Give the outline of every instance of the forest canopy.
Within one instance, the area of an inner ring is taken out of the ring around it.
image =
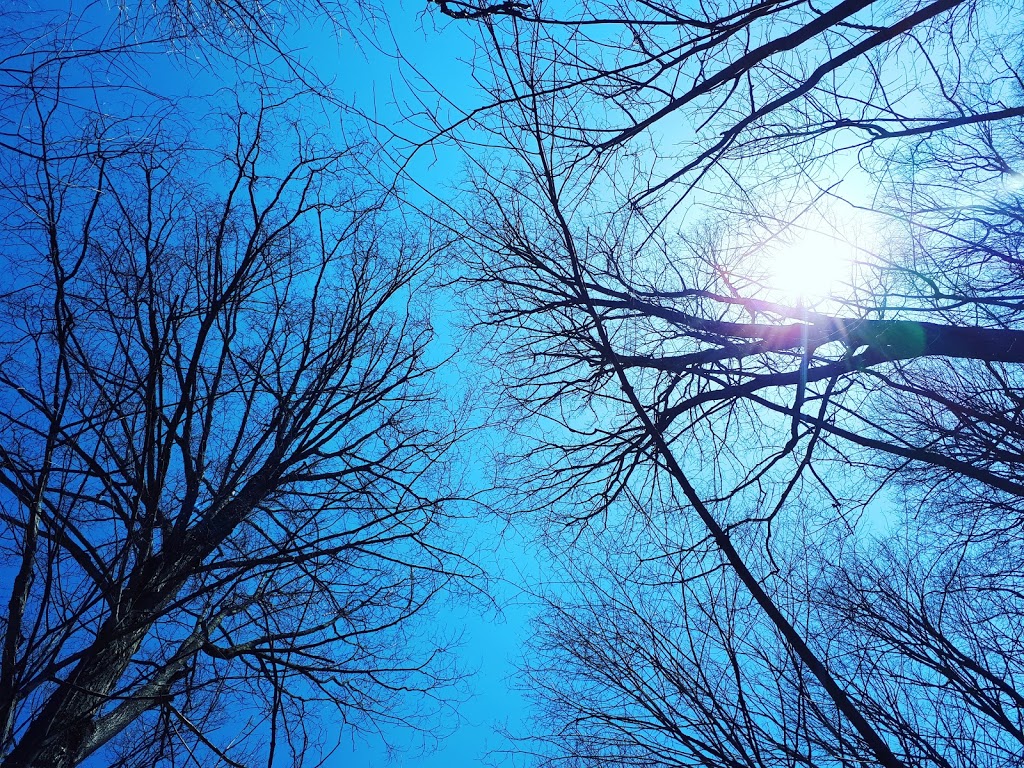
[[[5,614],[0,629],[0,766],[330,764],[341,724],[371,732],[438,731],[473,685],[442,616],[474,591],[528,603],[534,616],[515,678],[531,708],[491,760],[565,766],[1013,766],[1024,760],[1024,463],[1024,31],[1019,4],[998,0],[476,2],[439,0],[401,6],[298,0],[261,6],[232,2],[106,6],[73,3],[37,15],[4,10],[0,126],[4,290],[0,298],[0,514]],[[305,48],[315,28],[338,47],[348,75],[329,70],[327,48]],[[364,74],[389,95],[369,105],[346,89]],[[529,545],[498,544],[475,560],[470,545],[496,531]],[[510,584],[484,573],[532,573]]]

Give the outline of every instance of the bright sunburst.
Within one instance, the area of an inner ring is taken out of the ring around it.
[[[779,299],[811,306],[833,299],[849,298],[855,290],[857,267],[865,252],[873,247],[874,229],[865,217],[845,218],[840,227],[822,221],[820,226],[804,227],[792,231],[762,251],[768,287]]]
[[[822,232],[805,230],[775,245],[769,252],[768,279],[771,288],[787,300],[816,305],[829,298],[846,293],[849,286],[856,257],[854,245],[848,240],[835,235]]]

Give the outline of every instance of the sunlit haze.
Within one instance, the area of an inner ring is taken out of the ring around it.
[[[854,261],[854,247],[849,243],[827,234],[816,232],[803,233],[773,249],[770,256],[769,278],[772,289],[782,294],[789,299],[800,299],[810,302],[819,301],[842,289],[842,285],[849,280],[852,265]]]

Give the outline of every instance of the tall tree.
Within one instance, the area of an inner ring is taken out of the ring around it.
[[[832,733],[839,764],[859,759],[890,766],[942,761],[939,748],[904,739],[914,696],[874,703],[802,616],[813,607],[784,598],[797,585],[778,578],[793,571],[778,543],[810,504],[832,511],[822,523],[844,531],[886,483],[901,485],[907,510],[922,509],[951,550],[983,545],[997,531],[1018,531],[1021,492],[1019,378],[1022,345],[1019,261],[1020,45],[1006,2],[881,3],[864,0],[832,3],[596,3],[569,5],[436,3],[442,15],[481,23],[479,73],[494,101],[464,123],[485,130],[496,154],[474,163],[470,182],[477,201],[461,221],[475,236],[465,247],[489,303],[480,320],[503,331],[510,392],[543,423],[546,463],[531,475],[561,516],[613,525],[636,514],[654,528],[687,507],[700,525],[677,529],[669,550],[690,554],[676,573],[678,582],[724,565],[757,607],[794,667],[842,717]],[[782,281],[775,260],[801,248],[813,250],[802,269],[813,272],[837,248],[851,252],[845,274],[824,296],[813,296],[791,271]],[[957,760],[984,753],[991,744],[982,728]],[[844,221],[874,228],[874,236],[855,238],[844,232]],[[576,756],[597,754],[602,731],[596,728]],[[633,744],[637,762],[661,760],[658,750]],[[725,749],[696,763],[729,765],[735,754]]]
[[[546,765],[776,766],[785,765],[831,766],[876,764],[866,744],[850,738],[832,701],[739,582],[709,547],[680,551],[647,534],[610,541],[586,537],[601,557],[580,556],[564,569],[560,588],[550,588],[524,658],[524,685],[537,704],[528,740]],[[922,530],[904,531],[884,542],[837,540],[820,513],[804,508],[805,524],[780,533],[773,546],[775,567],[750,555],[748,561],[764,567],[766,586],[868,719],[896,745],[903,760],[916,766],[1014,765],[1021,751],[1021,622],[1019,541],[950,551],[947,539]]]
[[[168,37],[119,36],[120,19],[105,32],[73,13],[41,20],[4,12],[10,32],[3,61],[2,268],[6,278],[0,304],[0,511],[5,592],[0,638],[0,766],[71,766],[89,758],[105,765],[315,763],[336,738],[324,716],[376,729],[410,721],[445,702],[437,693],[458,678],[443,636],[424,637],[421,619],[439,592],[465,580],[472,569],[449,544],[447,529],[459,492],[452,469],[455,421],[434,383],[438,363],[428,348],[433,335],[427,298],[436,249],[429,232],[412,229],[386,195],[366,184],[367,152],[352,141],[340,148],[310,117],[332,115],[301,82],[271,89],[272,78],[220,92],[214,110],[148,91],[140,56],[167,53]],[[214,13],[247,9],[220,3],[202,7]]]

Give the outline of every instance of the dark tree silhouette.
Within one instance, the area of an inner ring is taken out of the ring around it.
[[[458,673],[442,635],[426,637],[420,620],[441,590],[464,581],[472,569],[447,542],[446,526],[460,495],[451,468],[456,420],[436,390],[430,317],[425,299],[436,252],[428,231],[412,229],[387,197],[367,185],[366,152],[356,144],[338,147],[305,116],[328,113],[300,82],[272,91],[265,82],[217,94],[218,110],[179,104],[145,90],[138,53],[167,43],[90,29],[85,17],[37,18],[4,12],[3,115],[0,337],[0,515],[5,609],[0,627],[0,766],[71,766],[89,758],[106,765],[315,763],[340,735],[323,726],[324,716],[373,729],[410,723],[445,705]],[[248,12],[245,4],[210,3],[209,13]]]
[[[870,585],[855,581],[828,591],[848,655],[808,616],[825,610],[823,595],[794,575],[800,551],[780,545],[810,508],[830,531],[831,563],[842,571],[843,536],[862,515],[874,520],[898,498],[904,514],[937,538],[929,546],[975,563],[994,536],[1019,537],[1021,517],[1020,276],[1020,39],[1007,26],[1013,10],[1002,2],[881,3],[864,0],[832,3],[602,3],[475,7],[482,17],[477,73],[493,100],[451,130],[480,128],[495,151],[474,161],[470,183],[475,197],[459,224],[473,235],[463,249],[487,303],[478,320],[501,334],[505,384],[543,435],[529,474],[555,524],[602,521],[612,537],[634,516],[664,535],[680,563],[663,588],[722,568],[758,608],[761,658],[736,672],[787,680],[772,694],[803,720],[753,723],[737,683],[725,734],[712,737],[715,696],[683,716],[661,706],[654,717],[686,747],[684,764],[733,765],[738,761],[734,734],[744,733],[744,750],[771,749],[761,764],[1004,764],[1019,760],[1012,683],[996,695],[984,676],[1006,680],[985,644],[924,660],[920,649],[934,644],[910,594],[895,592],[889,610],[911,629],[891,657],[918,666],[903,679],[897,663],[872,657],[882,620],[869,614]],[[653,765],[668,759],[630,713],[609,719],[609,701],[632,707],[659,700],[647,691],[602,687],[626,678],[630,653],[601,661],[620,637],[583,633],[596,616],[613,615],[636,636],[637,667],[648,669],[684,656],[690,680],[719,680],[718,666],[737,653],[734,639],[722,638],[712,655],[688,654],[688,641],[663,628],[666,652],[643,644],[654,587],[634,595],[628,611],[586,599],[563,610],[547,635],[571,674],[586,667],[605,680],[583,696],[564,680],[536,683],[557,702],[551,725],[594,724],[568,753],[557,745],[549,755]],[[849,273],[826,297],[797,296],[771,277],[771,260],[809,230],[819,230],[818,251],[845,246],[855,254]],[[738,630],[736,600],[725,600],[695,633]],[[869,215],[876,235],[846,243],[838,218]],[[960,623],[981,638],[1003,619],[980,616]],[[938,738],[942,725],[970,709],[973,725]],[[610,757],[601,747],[613,720],[624,751]],[[474,7],[441,4],[438,10],[465,23]],[[957,691],[947,703],[925,694],[932,685]],[[951,708],[915,722],[916,706]],[[686,508],[699,524],[671,528]],[[894,561],[881,559],[878,592]],[[762,689],[757,718],[773,711]],[[573,655],[570,636],[590,650]],[[956,634],[929,617],[944,638]]]
[[[692,551],[684,559],[635,538],[617,551],[602,550],[602,561],[568,571],[575,585],[552,600],[538,621],[524,673],[537,704],[534,738],[550,747],[542,752],[545,764],[586,764],[691,766],[854,765],[875,763],[872,753],[844,734],[834,706],[729,571],[714,567],[715,557],[706,557],[707,571],[697,574]],[[926,536],[839,552],[806,531],[785,552],[794,568],[769,580],[805,635],[816,639],[831,670],[863,711],[893,742],[911,765],[1012,765],[1021,749],[1020,643],[1019,546],[990,548],[982,559],[933,550]],[[637,552],[650,557],[638,568]]]

